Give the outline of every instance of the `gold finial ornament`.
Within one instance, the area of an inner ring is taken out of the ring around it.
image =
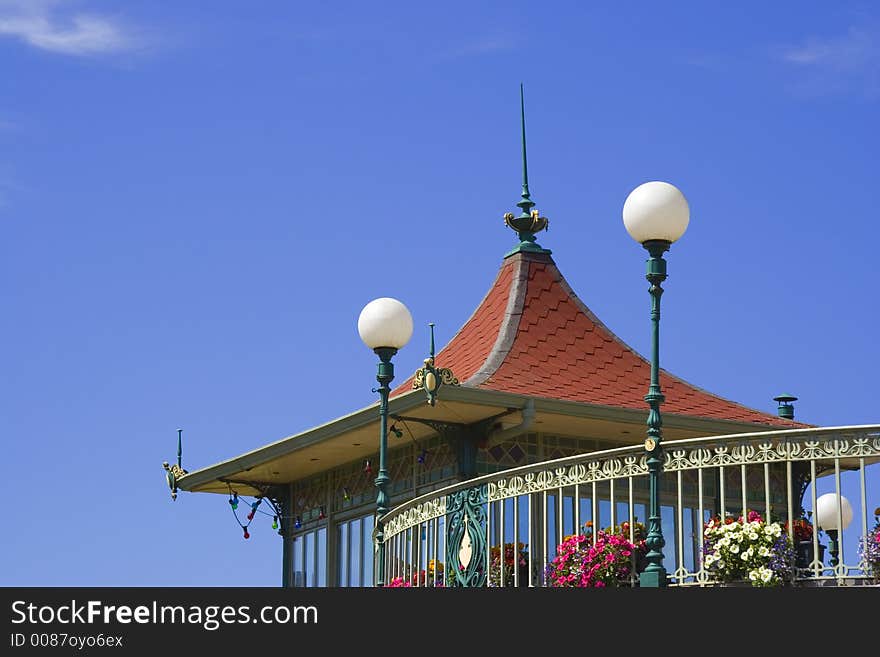
[[[431,335],[430,342],[430,353],[429,357],[425,358],[423,367],[416,371],[413,378],[412,389],[418,389],[423,388],[427,395],[427,403],[433,406],[436,404],[437,393],[441,385],[459,385],[459,382],[450,368],[439,368],[435,367],[434,353],[434,323],[429,323]]]

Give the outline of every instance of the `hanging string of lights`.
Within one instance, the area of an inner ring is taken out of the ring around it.
[[[427,458],[429,454],[429,451],[423,447],[421,447],[419,454],[417,458],[417,462],[422,465],[426,465]],[[411,430],[405,420],[401,420],[403,423],[411,439],[418,449],[420,446],[419,442],[414,438]]]
[[[258,496],[250,501],[229,486],[229,494],[228,503],[236,522],[240,527],[244,539],[250,539],[249,528],[259,513],[272,518],[272,530],[280,531],[280,520],[282,516],[282,511],[271,498],[264,496]],[[293,528],[298,531],[303,525],[302,515],[298,514],[293,517]],[[322,505],[317,507],[318,513],[317,520],[323,520],[327,518],[325,507]],[[249,508],[244,521],[239,517],[238,510],[240,505],[244,505]],[[270,512],[260,508],[264,502],[272,507]]]
[[[275,501],[268,497],[262,496],[257,497],[250,501],[241,496],[229,486],[229,493],[228,504],[233,515],[243,534],[243,539],[250,539],[249,527],[253,522],[257,513],[267,516],[272,517],[272,529],[278,531],[280,526],[279,519],[281,516],[281,511],[276,505]],[[246,516],[246,521],[243,523],[238,514],[238,506],[243,503],[250,509]],[[272,511],[266,511],[260,508],[264,501],[271,507]]]
[[[282,513],[273,500],[266,496],[258,496],[249,501],[245,497],[240,495],[229,484],[229,493],[228,504],[235,520],[241,530],[244,539],[250,539],[249,529],[257,514],[272,517],[272,529],[278,531],[280,526],[279,519]],[[405,420],[401,421],[414,445],[420,449],[417,459],[418,463],[427,467],[426,463],[430,452],[419,444]],[[367,479],[373,475],[372,462],[368,459],[364,461],[363,473]],[[293,518],[293,528],[298,531],[303,525],[302,514],[296,514]],[[389,433],[399,438],[403,438],[403,431],[394,423],[389,429]],[[341,490],[344,501],[351,501],[351,493],[348,487],[343,486]],[[327,519],[325,508],[322,504],[318,509],[317,521]],[[238,510],[242,504],[249,508],[244,521],[239,517]],[[271,506],[271,511],[265,511],[261,507],[264,501]]]

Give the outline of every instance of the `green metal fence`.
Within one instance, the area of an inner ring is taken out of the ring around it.
[[[795,585],[847,585],[873,583],[876,574],[853,547],[875,527],[874,508],[880,506],[880,424],[739,434],[664,442],[664,468],[661,483],[662,524],[665,542],[664,561],[671,586],[704,586],[718,583],[717,571],[704,562],[705,523],[714,517],[729,523],[754,511],[767,522],[784,523],[789,536],[807,540],[792,541],[791,564],[785,582]],[[637,545],[648,506],[648,473],[644,448],[640,445],[568,457],[495,473],[438,490],[393,509],[385,518],[386,570],[391,585],[434,586],[548,586],[547,567],[557,555],[557,547],[572,536],[584,535],[588,547],[603,539],[599,529],[608,530]],[[842,529],[835,534],[815,526],[817,502],[826,493],[835,495],[831,516]],[[619,583],[637,585],[638,564],[634,554],[631,570]],[[792,522],[799,521],[801,534],[796,537]],[[848,505],[852,510],[852,521],[847,525]]]

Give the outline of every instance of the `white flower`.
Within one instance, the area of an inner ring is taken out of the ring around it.
[[[763,557],[766,557],[770,555],[770,550],[765,546],[761,546],[759,549],[759,555]]]
[[[766,568],[762,567],[761,570],[761,578],[763,582],[769,582],[773,575],[772,571]]]
[[[760,575],[757,569],[754,569],[749,572],[749,578],[751,581],[755,581],[759,579]]]
[[[729,549],[731,553],[735,554],[739,552],[739,546],[736,544],[731,544]]]

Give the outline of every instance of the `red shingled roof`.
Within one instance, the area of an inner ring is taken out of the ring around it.
[[[437,365],[452,369],[461,385],[548,398],[636,409],[646,409],[644,398],[650,379],[650,364],[606,327],[573,292],[548,253],[518,252],[506,258],[492,287],[467,322],[436,357]],[[666,399],[661,409],[665,413],[796,428],[805,425],[752,409],[714,395],[661,370],[660,383]],[[395,389],[392,394],[399,394],[412,388],[411,378]]]

